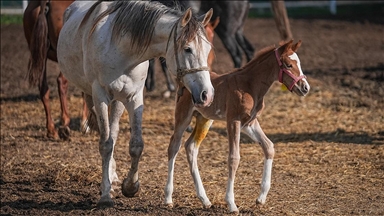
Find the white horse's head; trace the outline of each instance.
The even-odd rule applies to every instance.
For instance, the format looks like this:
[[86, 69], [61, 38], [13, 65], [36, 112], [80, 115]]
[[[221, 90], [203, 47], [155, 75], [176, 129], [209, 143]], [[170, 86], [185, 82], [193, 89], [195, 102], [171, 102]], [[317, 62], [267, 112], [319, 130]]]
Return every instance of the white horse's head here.
[[166, 56], [168, 69], [177, 77], [177, 81], [184, 85], [191, 94], [195, 106], [200, 107], [204, 107], [208, 106], [212, 103], [214, 96], [214, 89], [211, 83], [208, 65], [208, 56], [211, 49], [211, 45], [207, 39], [204, 28], [209, 22], [213, 13], [212, 9], [205, 14], [197, 18], [193, 17], [191, 9], [188, 9], [173, 27], [168, 41]]

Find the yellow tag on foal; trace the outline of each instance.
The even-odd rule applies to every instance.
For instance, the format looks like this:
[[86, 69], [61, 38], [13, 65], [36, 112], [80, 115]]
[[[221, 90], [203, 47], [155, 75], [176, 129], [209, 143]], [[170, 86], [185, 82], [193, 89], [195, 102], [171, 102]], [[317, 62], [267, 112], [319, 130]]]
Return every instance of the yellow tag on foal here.
[[281, 84], [281, 90], [284, 91], [288, 90], [288, 89], [285, 84]]

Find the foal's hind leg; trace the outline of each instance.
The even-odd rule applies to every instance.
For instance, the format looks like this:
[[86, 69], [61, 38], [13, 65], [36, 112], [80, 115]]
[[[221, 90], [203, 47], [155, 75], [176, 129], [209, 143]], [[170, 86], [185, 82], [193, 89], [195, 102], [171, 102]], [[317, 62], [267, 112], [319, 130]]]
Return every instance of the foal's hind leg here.
[[205, 118], [199, 114], [196, 118], [196, 124], [194, 129], [192, 133], [185, 144], [186, 153], [190, 168], [190, 172], [193, 178], [197, 195], [203, 204], [205, 208], [208, 208], [212, 205], [208, 198], [202, 183], [198, 168], [197, 159], [199, 147], [201, 143], [206, 136], [213, 121]]
[[240, 139], [240, 129], [241, 125], [240, 121], [236, 121], [235, 120], [231, 121], [227, 121], [227, 129], [229, 145], [228, 167], [229, 173], [228, 177], [226, 194], [225, 199], [229, 207], [230, 212], [235, 212], [235, 213], [239, 212], [239, 211], [235, 203], [234, 196], [234, 184], [236, 172], [238, 168], [240, 160], [240, 145], [239, 147]]
[[260, 126], [260, 125], [256, 118], [255, 120], [248, 125], [244, 126], [243, 128], [243, 132], [247, 134], [253, 141], [258, 142], [259, 142], [263, 150], [265, 156], [263, 172], [261, 186], [261, 192], [256, 202], [262, 204], [266, 203], [266, 198], [270, 188], [271, 184], [272, 165], [274, 154], [274, 146], [273, 144], [264, 133]]

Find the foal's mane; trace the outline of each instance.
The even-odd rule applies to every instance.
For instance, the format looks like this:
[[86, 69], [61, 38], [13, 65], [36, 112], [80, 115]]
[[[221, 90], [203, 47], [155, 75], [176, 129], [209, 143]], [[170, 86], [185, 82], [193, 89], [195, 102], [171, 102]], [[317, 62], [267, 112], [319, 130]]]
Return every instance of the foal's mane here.
[[[152, 38], [156, 25], [161, 16], [167, 13], [172, 15], [178, 18], [175, 24], [176, 26], [183, 14], [180, 7], [170, 8], [158, 2], [146, 1], [114, 1], [108, 8], [95, 19], [94, 23], [89, 35], [92, 35], [98, 22], [106, 16], [116, 12], [116, 15], [113, 20], [112, 40], [117, 41], [129, 32], [131, 35], [131, 45], [134, 50], [139, 53], [144, 53], [148, 47]], [[188, 43], [198, 36], [198, 46], [201, 46], [201, 34], [205, 34], [204, 28], [194, 15], [192, 17], [185, 27], [182, 28], [180, 36], [177, 38], [175, 46], [177, 47], [177, 51], [179, 51]], [[81, 25], [87, 21], [94, 10], [104, 0], [98, 0], [89, 10], [82, 21]]]
[[[268, 57], [268, 53], [269, 54], [277, 48], [274, 46], [276, 45], [273, 45], [266, 47], [258, 51], [253, 59], [247, 63], [247, 64], [237, 70], [241, 70], [248, 67], [252, 67], [255, 65], [262, 63]], [[284, 48], [290, 43], [288, 42], [287, 42], [283, 44], [279, 47], [277, 49]]]

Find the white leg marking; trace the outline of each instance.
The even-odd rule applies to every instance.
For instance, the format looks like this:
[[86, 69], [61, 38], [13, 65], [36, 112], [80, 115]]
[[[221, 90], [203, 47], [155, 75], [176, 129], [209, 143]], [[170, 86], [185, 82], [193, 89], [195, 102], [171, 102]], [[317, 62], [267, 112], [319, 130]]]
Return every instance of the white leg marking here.
[[273, 159], [265, 159], [264, 162], [264, 168], [262, 177], [261, 188], [261, 192], [257, 200], [257, 202], [261, 204], [265, 204], [267, 195], [269, 191], [271, 184], [272, 165]]

